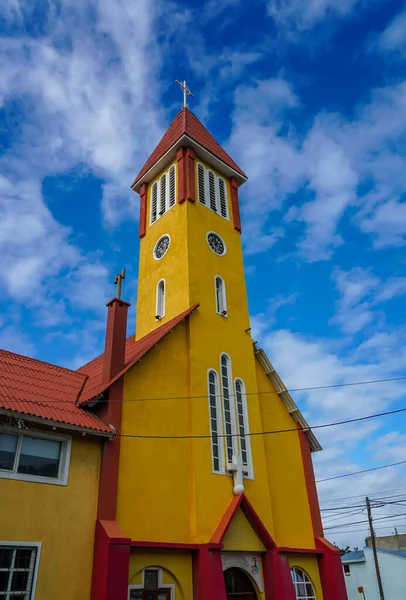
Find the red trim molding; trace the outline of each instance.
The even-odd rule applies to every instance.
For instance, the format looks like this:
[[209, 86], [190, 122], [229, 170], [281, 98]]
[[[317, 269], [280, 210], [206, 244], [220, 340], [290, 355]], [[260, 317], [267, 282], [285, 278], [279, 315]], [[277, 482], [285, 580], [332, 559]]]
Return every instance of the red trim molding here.
[[147, 548], [167, 549], [180, 550], [188, 550], [192, 551], [196, 550], [200, 550], [201, 548], [218, 549], [218, 550], [223, 548], [223, 544], [218, 544], [212, 543], [206, 544], [180, 543], [164, 542], [142, 541], [136, 541], [132, 540], [130, 545], [134, 547]]
[[193, 600], [226, 600], [225, 583], [221, 555], [220, 551], [216, 550], [212, 550], [207, 546], [201, 546], [199, 551], [193, 553], [192, 558], [193, 588]]
[[287, 555], [279, 554], [276, 548], [262, 555], [262, 564], [264, 584], [265, 596], [266, 600], [297, 600], [292, 582], [290, 567]]
[[342, 565], [340, 551], [336, 547], [331, 545], [328, 541], [321, 537], [316, 540], [316, 545], [322, 552], [318, 562], [323, 595], [324, 600], [348, 600]]
[[147, 192], [148, 188], [147, 184], [143, 184], [140, 189], [140, 207], [139, 230], [139, 237], [142, 238], [146, 235], [147, 211]]
[[241, 228], [241, 221], [239, 205], [238, 194], [238, 185], [237, 180], [233, 177], [230, 178], [231, 201], [234, 229], [241, 233], [242, 229]]
[[305, 554], [310, 555], [308, 554], [322, 555], [323, 551], [319, 549], [298, 548], [286, 547], [278, 547], [277, 550], [278, 553], [297, 554]]
[[187, 201], [194, 203], [196, 199], [195, 188], [195, 176], [194, 169], [195, 151], [190, 147], [180, 147], [177, 152], [178, 176], [178, 203], [181, 204]]
[[298, 432], [300, 443], [305, 477], [308, 499], [312, 521], [313, 529], [315, 538], [323, 537], [323, 529], [317, 491], [314, 473], [309, 440], [299, 423], [298, 425]]
[[91, 600], [127, 600], [128, 596], [129, 564], [130, 554], [130, 539], [126, 538], [114, 521], [97, 520], [96, 524], [95, 539], [95, 547], [92, 578]]

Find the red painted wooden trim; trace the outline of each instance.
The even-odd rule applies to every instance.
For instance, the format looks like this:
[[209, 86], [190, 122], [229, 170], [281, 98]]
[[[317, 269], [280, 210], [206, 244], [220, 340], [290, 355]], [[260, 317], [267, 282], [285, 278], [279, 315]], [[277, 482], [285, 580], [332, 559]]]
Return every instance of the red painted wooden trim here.
[[131, 546], [136, 547], [159, 548], [178, 550], [199, 550], [203, 548], [216, 549], [222, 549], [224, 544], [218, 543], [220, 544], [213, 543], [205, 544], [183, 543], [160, 542], [146, 541], [137, 541], [131, 540]]
[[142, 238], [146, 235], [147, 213], [147, 191], [148, 189], [147, 184], [143, 184], [140, 189], [140, 207], [139, 230], [139, 237]]
[[196, 199], [195, 184], [195, 168], [194, 164], [195, 160], [195, 152], [193, 148], [189, 147], [186, 150], [185, 160], [186, 162], [185, 166], [186, 180], [186, 197], [189, 202], [195, 203]]
[[323, 554], [323, 550], [319, 549], [308, 549], [302, 548], [282, 547], [278, 547], [277, 549], [278, 553], [299, 554], [312, 554], [321, 555]]
[[118, 298], [114, 298], [107, 303], [108, 310], [105, 343], [105, 348], [103, 358], [103, 364], [102, 383], [110, 382], [124, 367], [125, 361], [126, 336], [128, 307], [132, 306], [127, 302]]
[[312, 521], [314, 536], [316, 537], [323, 537], [323, 529], [319, 504], [313, 466], [309, 440], [299, 423], [298, 426], [300, 443], [306, 484], [308, 499]]
[[221, 543], [228, 528], [236, 512], [240, 505], [243, 495], [241, 494], [233, 496], [232, 500], [226, 510], [216, 530], [211, 539], [211, 543]]
[[177, 179], [178, 203], [181, 204], [186, 201], [186, 183], [185, 178], [186, 180], [185, 167], [185, 156], [186, 148], [180, 147], [177, 152], [176, 161], [177, 159]]
[[230, 178], [231, 201], [234, 229], [241, 233], [242, 229], [241, 228], [241, 222], [239, 205], [238, 194], [238, 187], [237, 180], [233, 177]]

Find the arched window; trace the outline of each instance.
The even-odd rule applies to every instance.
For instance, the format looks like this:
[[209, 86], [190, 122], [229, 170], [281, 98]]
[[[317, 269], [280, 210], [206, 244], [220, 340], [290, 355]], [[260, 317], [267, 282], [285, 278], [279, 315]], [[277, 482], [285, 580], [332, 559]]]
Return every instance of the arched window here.
[[129, 585], [129, 600], [145, 600], [150, 598], [160, 600], [173, 600], [175, 588], [174, 584], [166, 583], [163, 582], [163, 569], [156, 567], [149, 567], [142, 570], [142, 584]]
[[216, 305], [216, 309], [217, 313], [223, 316], [227, 316], [227, 311], [226, 298], [225, 285], [224, 280], [219, 276], [215, 276], [215, 285]]
[[230, 360], [228, 356], [222, 353], [220, 362], [221, 366], [222, 395], [223, 401], [224, 422], [226, 439], [226, 450], [228, 462], [232, 462], [232, 457], [236, 452], [235, 424], [234, 405], [233, 400], [231, 396], [232, 392], [231, 381], [231, 371]]
[[292, 567], [291, 570], [292, 579], [294, 587], [297, 600], [316, 600], [315, 592], [311, 581], [309, 577], [305, 571], [298, 567]]
[[206, 203], [205, 198], [205, 169], [201, 163], [199, 163], [198, 166], [198, 199], [200, 203], [204, 204]]
[[171, 208], [176, 205], [176, 166], [172, 165], [168, 171], [162, 174], [159, 180], [153, 183], [151, 190], [150, 203], [150, 223], [151, 225], [167, 212]]
[[156, 320], [160, 320], [165, 314], [165, 282], [163, 279], [158, 282], [156, 293]]
[[158, 182], [155, 182], [152, 187], [151, 196], [151, 224], [155, 222], [157, 218], [157, 213], [158, 191]]
[[221, 407], [219, 385], [218, 376], [215, 370], [210, 370], [208, 374], [208, 391], [209, 403], [210, 423], [211, 439], [212, 461], [212, 467], [214, 472], [220, 473], [224, 472], [224, 453], [222, 439], [218, 437], [222, 432]]
[[243, 467], [245, 466], [244, 475], [248, 477], [252, 476], [252, 470], [251, 447], [249, 433], [248, 414], [246, 396], [244, 382], [240, 379], [235, 379], [235, 391], [237, 414], [237, 421], [241, 456]]
[[225, 181], [222, 177], [217, 177], [212, 170], [206, 169], [202, 163], [197, 163], [197, 173], [198, 195], [198, 199], [200, 203], [206, 206], [228, 220], [227, 189]]

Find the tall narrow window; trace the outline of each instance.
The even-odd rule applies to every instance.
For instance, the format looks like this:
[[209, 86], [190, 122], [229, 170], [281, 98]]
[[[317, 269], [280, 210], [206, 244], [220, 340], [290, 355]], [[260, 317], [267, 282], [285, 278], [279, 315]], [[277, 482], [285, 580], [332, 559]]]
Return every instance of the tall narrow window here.
[[215, 177], [214, 173], [210, 170], [208, 174], [209, 180], [209, 197], [210, 207], [213, 211], [217, 212], [216, 194]]
[[157, 218], [157, 214], [158, 192], [158, 182], [155, 182], [152, 187], [151, 198], [151, 224], [155, 222]]
[[245, 386], [241, 379], [236, 379], [235, 384], [235, 389], [237, 413], [238, 429], [241, 456], [243, 467], [245, 467], [244, 475], [248, 476], [252, 475], [251, 449], [250, 442], [248, 420], [248, 413], [246, 399]]
[[159, 320], [165, 315], [165, 282], [162, 278], [162, 280], [160, 280], [157, 286], [156, 297], [156, 319]]
[[175, 175], [175, 165], [174, 165], [170, 168], [169, 173], [169, 206], [171, 207], [175, 205], [176, 200], [176, 196]]
[[225, 179], [219, 178], [218, 181], [219, 186], [220, 208], [221, 215], [225, 218], [227, 218], [227, 207], [226, 188], [224, 180]]
[[198, 163], [198, 199], [200, 203], [205, 204], [205, 170], [202, 164]]
[[208, 389], [209, 401], [210, 421], [211, 439], [212, 463], [213, 471], [219, 473], [224, 471], [223, 466], [224, 460], [223, 449], [224, 447], [222, 441], [218, 437], [222, 430], [221, 419], [220, 398], [218, 378], [216, 371], [210, 369], [208, 376]]
[[231, 384], [230, 386], [231, 376], [230, 361], [227, 355], [223, 354], [221, 356], [221, 372], [222, 388], [223, 402], [224, 420], [226, 439], [226, 444], [227, 460], [231, 463], [233, 454], [236, 454], [235, 449], [236, 447], [234, 435], [235, 428], [234, 413], [232, 398], [230, 398], [230, 392]]
[[165, 213], [166, 209], [166, 174], [163, 174], [160, 180], [160, 208], [159, 215], [161, 216]]
[[220, 276], [216, 276], [215, 279], [216, 306], [217, 313], [223, 316], [227, 316], [226, 297], [224, 280]]

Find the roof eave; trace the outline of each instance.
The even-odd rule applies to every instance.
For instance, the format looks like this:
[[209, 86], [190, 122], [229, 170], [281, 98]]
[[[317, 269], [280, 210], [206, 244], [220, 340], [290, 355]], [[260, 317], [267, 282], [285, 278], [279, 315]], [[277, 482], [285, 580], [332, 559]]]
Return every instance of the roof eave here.
[[86, 427], [68, 424], [61, 421], [53, 420], [40, 417], [21, 412], [0, 408], [0, 415], [10, 416], [26, 420], [33, 423], [54, 427], [79, 433], [89, 435], [93, 435], [110, 439], [114, 438], [115, 432], [112, 428], [111, 432], [98, 430]]
[[228, 177], [233, 177], [237, 180], [238, 186], [242, 185], [248, 178], [228, 165], [188, 135], [184, 133], [176, 141], [148, 170], [142, 177], [136, 178], [131, 186], [132, 191], [139, 193], [142, 185], [150, 182], [155, 178], [164, 167], [163, 165], [175, 159], [177, 150], [186, 143], [196, 151], [197, 155], [207, 162], [210, 165]]
[[254, 353], [264, 370], [268, 378], [274, 386], [278, 395], [284, 403], [295, 422], [300, 425], [309, 440], [311, 451], [314, 452], [322, 450], [321, 446], [306, 420], [303, 416], [269, 359], [263, 349], [258, 348], [257, 344], [254, 342]]

